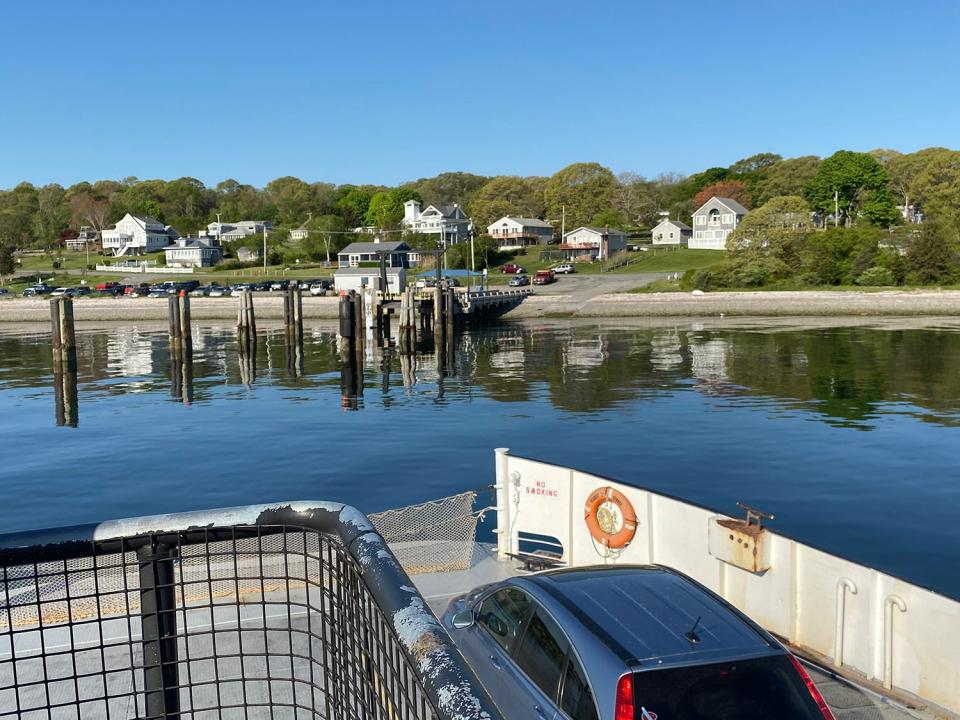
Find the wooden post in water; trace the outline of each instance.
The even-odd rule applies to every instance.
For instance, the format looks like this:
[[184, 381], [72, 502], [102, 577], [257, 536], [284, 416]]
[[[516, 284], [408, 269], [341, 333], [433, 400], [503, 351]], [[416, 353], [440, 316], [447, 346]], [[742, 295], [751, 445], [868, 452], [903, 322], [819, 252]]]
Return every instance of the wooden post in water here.
[[246, 287], [240, 292], [237, 329], [241, 379], [244, 384], [250, 385], [255, 381], [256, 367], [256, 326], [252, 292]]
[[53, 361], [55, 368], [62, 363], [62, 356], [61, 351], [62, 347], [61, 332], [60, 297], [50, 299], [51, 331]]
[[442, 339], [445, 327], [444, 318], [444, 294], [442, 288], [438, 285], [433, 288], [433, 318], [435, 342], [437, 338]]
[[179, 312], [180, 328], [180, 339], [183, 346], [192, 349], [192, 328], [190, 302], [189, 294], [185, 290], [181, 290], [178, 295], [177, 299]]
[[457, 300], [455, 291], [453, 287], [448, 287], [446, 290], [446, 296], [445, 309], [446, 317], [445, 317], [447, 333], [451, 337], [454, 333], [456, 318], [456, 312], [455, 312]]

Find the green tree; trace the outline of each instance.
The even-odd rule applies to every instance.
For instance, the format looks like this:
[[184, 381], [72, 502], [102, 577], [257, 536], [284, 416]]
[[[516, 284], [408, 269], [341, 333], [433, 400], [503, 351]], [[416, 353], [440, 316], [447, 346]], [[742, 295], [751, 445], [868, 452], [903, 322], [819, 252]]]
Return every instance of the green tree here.
[[938, 148], [920, 152], [924, 154], [923, 168], [917, 171], [910, 186], [912, 194], [923, 206], [926, 214], [935, 219], [941, 219], [947, 223], [956, 223], [960, 218], [960, 167], [960, 152]]
[[464, 172], [445, 172], [433, 178], [422, 178], [410, 183], [406, 183], [403, 187], [415, 191], [422, 199], [425, 204], [446, 205], [459, 204], [464, 207], [469, 206], [477, 192], [488, 182], [489, 178]]
[[307, 225], [308, 237], [301, 241], [301, 246], [304, 252], [312, 259], [317, 260], [324, 259], [331, 263], [331, 255], [336, 253], [348, 244], [350, 236], [346, 233], [346, 225], [343, 219], [336, 215], [323, 215], [312, 219]]
[[385, 230], [398, 228], [403, 218], [404, 212], [404, 203], [410, 200], [422, 201], [417, 192], [408, 188], [398, 188], [385, 192], [379, 192], [372, 197], [366, 214], [366, 224]]
[[803, 195], [805, 186], [809, 183], [816, 173], [821, 160], [815, 156], [806, 156], [778, 161], [753, 174], [745, 181], [748, 187], [754, 207], [758, 207], [775, 197], [782, 196], [794, 196]]
[[477, 227], [484, 229], [497, 220], [506, 215], [537, 218], [542, 217], [544, 210], [543, 190], [529, 179], [515, 176], [499, 176], [488, 181], [475, 194], [468, 207], [469, 212]]
[[932, 220], [924, 223], [921, 230], [908, 249], [906, 260], [906, 266], [908, 282], [919, 284], [926, 284], [947, 282], [957, 277], [960, 261], [958, 263], [956, 229], [939, 220]]
[[312, 210], [315, 200], [314, 189], [308, 184], [298, 178], [289, 175], [273, 180], [265, 186], [264, 191], [268, 204], [268, 212], [275, 223], [284, 225], [295, 226], [301, 224]]
[[547, 216], [551, 221], [556, 221], [565, 212], [567, 230], [589, 223], [595, 215], [612, 207], [616, 179], [610, 170], [596, 163], [576, 163], [564, 168], [547, 180], [544, 190], [544, 199]]
[[730, 262], [736, 266], [771, 258], [781, 262], [791, 272], [799, 272], [801, 264], [800, 258], [803, 247], [814, 230], [809, 207], [802, 197], [795, 196], [776, 197], [745, 216], [739, 225], [727, 238], [727, 247]]
[[[865, 206], [869, 213], [868, 220], [882, 224], [896, 212], [888, 188], [888, 176], [883, 166], [873, 157], [867, 154], [841, 150], [835, 153], [820, 164], [815, 175], [806, 185], [805, 196], [815, 210], [824, 218], [838, 209], [845, 225], [851, 226]], [[834, 222], [840, 222], [838, 216]]]
[[337, 211], [350, 227], [356, 227], [364, 224], [371, 200], [376, 192], [368, 188], [363, 188], [350, 185], [343, 185], [337, 188], [335, 204]]
[[0, 278], [10, 275], [14, 272], [15, 266], [13, 248], [8, 244], [2, 243], [4, 244], [0, 244]]

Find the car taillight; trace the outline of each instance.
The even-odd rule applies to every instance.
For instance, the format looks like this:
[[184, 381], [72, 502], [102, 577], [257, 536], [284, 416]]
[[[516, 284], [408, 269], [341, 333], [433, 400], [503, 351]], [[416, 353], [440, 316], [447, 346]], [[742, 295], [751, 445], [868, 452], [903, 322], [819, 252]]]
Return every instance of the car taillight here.
[[616, 691], [614, 720], [634, 720], [635, 716], [634, 714], [633, 683], [632, 674], [627, 674], [620, 677]]
[[794, 655], [790, 654], [788, 656], [791, 663], [800, 676], [812, 698], [823, 716], [824, 720], [835, 720], [834, 715], [826, 703], [823, 697], [808, 674], [799, 661]]

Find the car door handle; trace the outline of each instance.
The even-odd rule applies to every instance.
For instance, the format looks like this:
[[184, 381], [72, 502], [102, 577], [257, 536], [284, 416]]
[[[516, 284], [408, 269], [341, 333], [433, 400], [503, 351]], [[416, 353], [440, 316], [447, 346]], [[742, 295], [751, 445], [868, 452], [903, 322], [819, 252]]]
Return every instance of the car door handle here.
[[502, 669], [502, 666], [498, 659], [497, 659], [495, 655], [491, 655], [490, 658], [491, 663], [495, 668], [499, 670]]
[[541, 717], [546, 717], [545, 712], [542, 706], [538, 705], [534, 705], [534, 709], [537, 715]]

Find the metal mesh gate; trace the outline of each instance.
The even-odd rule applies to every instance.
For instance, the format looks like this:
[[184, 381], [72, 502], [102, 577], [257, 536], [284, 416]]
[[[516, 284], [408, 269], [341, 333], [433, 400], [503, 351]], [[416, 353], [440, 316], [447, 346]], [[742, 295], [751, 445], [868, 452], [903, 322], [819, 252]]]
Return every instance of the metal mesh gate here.
[[429, 502], [369, 515], [369, 519], [387, 542], [408, 574], [444, 572], [469, 568], [474, 555], [477, 518], [473, 513], [473, 504], [477, 493], [471, 491]]
[[[73, 541], [26, 546], [8, 539], [0, 553], [0, 718], [46, 719], [221, 718], [446, 718], [436, 677], [423, 677], [429, 658], [422, 656], [450, 641], [434, 618], [417, 614], [425, 607], [377, 534], [351, 526], [342, 535], [302, 526], [316, 523], [316, 515], [303, 523], [216, 524], [96, 541]], [[401, 637], [400, 615], [425, 636]], [[442, 650], [458, 665], [462, 660], [451, 644]], [[459, 683], [468, 672], [464, 664], [455, 668]]]

